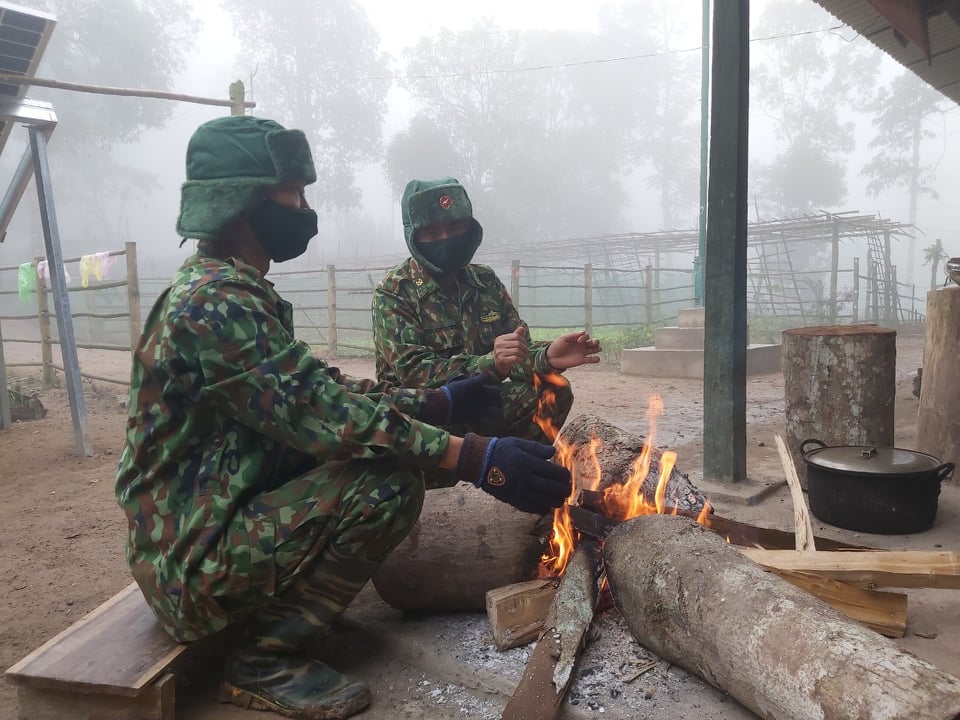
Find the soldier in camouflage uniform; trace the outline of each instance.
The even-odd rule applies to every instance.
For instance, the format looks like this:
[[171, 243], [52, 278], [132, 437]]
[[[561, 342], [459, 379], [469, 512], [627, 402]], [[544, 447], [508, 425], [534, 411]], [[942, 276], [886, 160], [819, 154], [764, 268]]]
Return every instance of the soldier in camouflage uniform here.
[[439, 387], [456, 378], [484, 371], [501, 380], [504, 415], [492, 423], [474, 423], [446, 428], [456, 433], [508, 434], [540, 441], [550, 441], [534, 419], [540, 391], [533, 376], [547, 379], [557, 401], [552, 420], [558, 429], [566, 419], [574, 400], [570, 385], [558, 372], [599, 360], [600, 344], [584, 332], [567, 333], [550, 342], [530, 342], [528, 330], [500, 279], [490, 267], [469, 262], [482, 242], [482, 228], [473, 216], [472, 205], [464, 188], [453, 177], [434, 180], [410, 180], [400, 201], [405, 238], [412, 257], [387, 274], [376, 289], [372, 304], [377, 376], [380, 380], [407, 386]]
[[437, 425], [466, 422], [489, 410], [499, 413], [499, 393], [482, 374], [435, 389], [403, 389], [346, 376], [317, 358], [293, 335], [290, 306], [264, 277], [270, 265], [302, 255], [317, 230], [317, 217], [304, 200], [304, 186], [316, 180], [309, 145], [303, 133], [260, 118], [225, 117], [202, 125], [189, 141], [178, 234], [201, 241], [152, 308], [134, 353], [126, 441], [119, 461], [116, 492], [129, 524], [127, 556], [133, 576], [164, 629], [177, 641], [190, 642], [237, 623], [242, 631], [225, 667], [221, 699], [246, 707], [272, 710], [293, 718], [346, 718], [371, 702], [366, 683], [338, 673], [311, 655], [311, 646], [368, 581], [381, 561], [406, 535], [419, 514], [425, 488], [424, 471], [442, 468], [526, 512], [544, 512], [559, 505], [570, 491], [569, 472], [549, 461], [553, 447], [509, 437], [454, 436]]

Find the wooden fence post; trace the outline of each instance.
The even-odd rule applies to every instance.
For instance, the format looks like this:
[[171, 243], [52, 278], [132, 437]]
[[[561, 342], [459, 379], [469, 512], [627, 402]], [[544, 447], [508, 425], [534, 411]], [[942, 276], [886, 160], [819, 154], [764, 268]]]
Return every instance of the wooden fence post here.
[[336, 283], [336, 276], [335, 265], [327, 264], [327, 278], [328, 306], [327, 310], [328, 318], [328, 344], [331, 357], [336, 357], [337, 351], [337, 306]]
[[520, 264], [519, 260], [511, 260], [511, 287], [510, 292], [511, 298], [515, 306], [519, 308], [520, 276]]
[[0, 327], [0, 430], [5, 430], [11, 426], [11, 417], [9, 395], [7, 385], [6, 369], [3, 348], [2, 327]]
[[[42, 381], [45, 388], [53, 387], [54, 379], [52, 348], [52, 335], [50, 318], [48, 293], [46, 280], [38, 273], [37, 286], [38, 319], [41, 341]], [[35, 266], [39, 268], [39, 263], [46, 259], [38, 255], [35, 259]]]
[[888, 296], [890, 300], [888, 307], [888, 322], [898, 323], [900, 319], [898, 310], [899, 306], [899, 286], [897, 280], [897, 273], [896, 266], [891, 265], [891, 273], [890, 278], [891, 288]]
[[868, 307], [869, 311], [868, 314], [874, 323], [879, 321], [879, 289], [877, 285], [876, 264], [871, 262], [868, 269], [868, 292], [869, 298]]
[[141, 301], [137, 256], [136, 242], [125, 242], [125, 254], [127, 289], [128, 317], [128, 330], [131, 352], [135, 352], [142, 330], [141, 309], [140, 305]]
[[853, 295], [852, 308], [853, 322], [857, 323], [859, 320], [860, 271], [859, 262], [859, 257], [853, 257]]
[[835, 323], [837, 318], [838, 311], [837, 296], [839, 253], [839, 221], [835, 218], [832, 223], [832, 245], [831, 262], [830, 293], [831, 323]]
[[593, 331], [593, 305], [592, 301], [593, 289], [593, 284], [592, 265], [589, 263], [584, 265], [584, 293], [585, 331], [591, 335]]
[[648, 264], [645, 269], [645, 295], [646, 317], [646, 323], [648, 328], [653, 328], [653, 268]]

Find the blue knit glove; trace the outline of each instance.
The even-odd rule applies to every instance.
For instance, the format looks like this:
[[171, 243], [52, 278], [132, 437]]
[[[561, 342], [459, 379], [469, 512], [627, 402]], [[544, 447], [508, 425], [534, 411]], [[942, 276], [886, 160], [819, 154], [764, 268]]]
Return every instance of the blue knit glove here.
[[457, 466], [457, 476], [462, 480], [473, 483], [482, 490], [524, 512], [542, 514], [562, 505], [571, 492], [571, 476], [568, 469], [549, 461], [555, 452], [554, 446], [513, 437], [499, 438], [489, 438], [466, 433]]
[[418, 419], [433, 425], [444, 426], [470, 424], [498, 425], [503, 423], [503, 403], [500, 391], [500, 381], [490, 375], [480, 374], [463, 379], [455, 380], [437, 389], [426, 390], [426, 403]]

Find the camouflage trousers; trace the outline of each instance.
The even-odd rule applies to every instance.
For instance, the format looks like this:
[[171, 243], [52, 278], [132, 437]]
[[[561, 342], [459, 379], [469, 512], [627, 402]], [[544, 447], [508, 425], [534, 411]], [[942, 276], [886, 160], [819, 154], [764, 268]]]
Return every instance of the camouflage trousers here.
[[[191, 596], [191, 613], [177, 617], [175, 631], [163, 610], [161, 597], [152, 602], [165, 627], [179, 640], [194, 640], [233, 624], [242, 623], [256, 644], [264, 648], [293, 650], [336, 618], [370, 579], [383, 559], [406, 537], [421, 512], [425, 486], [422, 472], [387, 461], [340, 461], [321, 464], [250, 499], [223, 534], [228, 567], [201, 565], [182, 583]], [[247, 574], [246, 582], [231, 582], [231, 588], [244, 588], [227, 595], [218, 593], [220, 576], [228, 573], [235, 581], [237, 574]]]
[[[469, 431], [480, 435], [501, 437], [512, 436], [551, 444], [554, 439], [548, 438], [533, 418], [537, 411], [540, 395], [531, 382], [508, 379], [500, 385], [503, 404], [503, 420], [495, 424], [471, 424], [457, 425], [445, 428], [454, 434], [462, 436]], [[574, 398], [569, 383], [561, 375], [564, 385], [553, 388], [556, 398], [556, 408], [551, 418], [557, 430], [563, 425], [571, 409]]]

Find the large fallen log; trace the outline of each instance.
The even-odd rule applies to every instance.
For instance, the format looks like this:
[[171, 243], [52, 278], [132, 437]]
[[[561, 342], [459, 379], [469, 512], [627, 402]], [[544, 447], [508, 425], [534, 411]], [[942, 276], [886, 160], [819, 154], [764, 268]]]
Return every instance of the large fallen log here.
[[571, 683], [578, 658], [594, 615], [599, 593], [600, 555], [597, 542], [592, 539], [583, 539], [572, 555], [549, 610], [537, 645], [531, 655], [522, 677], [501, 716], [502, 720], [552, 720], [556, 718], [561, 704]]
[[960, 680], [900, 649], [895, 643], [845, 618], [824, 603], [756, 565], [716, 535], [685, 518], [651, 514], [621, 524], [608, 535], [603, 553], [612, 595], [637, 641], [662, 657], [697, 674], [767, 720], [893, 720], [956, 720], [960, 715]]
[[534, 578], [551, 531], [552, 515], [543, 517], [520, 512], [469, 485], [462, 484], [454, 487], [428, 490], [420, 517], [406, 539], [389, 555], [373, 577], [374, 586], [382, 599], [394, 608], [405, 610], [485, 610], [485, 594], [491, 589]]

